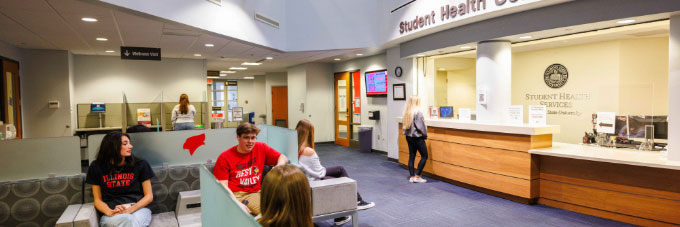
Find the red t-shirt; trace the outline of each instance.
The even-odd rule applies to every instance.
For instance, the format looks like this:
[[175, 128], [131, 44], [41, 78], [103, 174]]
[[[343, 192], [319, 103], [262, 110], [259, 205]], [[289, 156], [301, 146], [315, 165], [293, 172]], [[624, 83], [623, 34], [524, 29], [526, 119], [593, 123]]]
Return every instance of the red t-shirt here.
[[265, 165], [276, 165], [279, 157], [281, 154], [264, 143], [256, 142], [251, 152], [246, 154], [239, 153], [236, 146], [224, 151], [217, 159], [213, 172], [214, 176], [219, 180], [229, 180], [228, 185], [229, 189], [234, 192], [244, 191], [250, 193], [259, 192], [263, 166]]

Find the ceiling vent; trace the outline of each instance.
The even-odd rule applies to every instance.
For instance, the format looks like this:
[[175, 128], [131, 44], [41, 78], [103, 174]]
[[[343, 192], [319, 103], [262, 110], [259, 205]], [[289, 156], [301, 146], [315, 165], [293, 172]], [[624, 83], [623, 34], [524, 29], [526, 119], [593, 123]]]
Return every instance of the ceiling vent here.
[[276, 21], [272, 19], [262, 15], [256, 12], [254, 18], [258, 21], [262, 22], [263, 23], [271, 26], [278, 29], [279, 27], [279, 22]]

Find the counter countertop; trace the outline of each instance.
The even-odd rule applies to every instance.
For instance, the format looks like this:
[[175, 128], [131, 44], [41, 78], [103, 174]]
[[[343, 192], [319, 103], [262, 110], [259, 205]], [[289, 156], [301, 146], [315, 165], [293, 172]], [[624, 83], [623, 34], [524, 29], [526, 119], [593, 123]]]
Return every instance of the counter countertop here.
[[[425, 119], [425, 125], [433, 127], [448, 128], [464, 130], [468, 130], [488, 132], [492, 132], [512, 134], [531, 135], [556, 134], [560, 133], [560, 126], [556, 125], [536, 126], [526, 124], [520, 125], [514, 125], [492, 124], [484, 123], [473, 121], [463, 121], [455, 119]], [[401, 123], [403, 118], [397, 117], [397, 122]]]
[[549, 148], [533, 149], [529, 150], [529, 153], [534, 154], [568, 158], [623, 164], [659, 168], [680, 170], [680, 162], [667, 160], [666, 156], [662, 155], [662, 153], [657, 151], [642, 151], [631, 149], [602, 147], [594, 145], [576, 144], [572, 144], [553, 142], [553, 146]]
[[89, 131], [97, 131], [114, 130], [120, 130], [123, 128], [121, 127], [103, 127], [99, 128], [79, 128], [75, 130], [76, 132]]

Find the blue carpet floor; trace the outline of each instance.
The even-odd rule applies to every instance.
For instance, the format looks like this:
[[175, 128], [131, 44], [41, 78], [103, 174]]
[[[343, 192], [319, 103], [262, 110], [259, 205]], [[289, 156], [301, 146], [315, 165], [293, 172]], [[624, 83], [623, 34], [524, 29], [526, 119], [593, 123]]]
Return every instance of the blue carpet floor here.
[[[344, 166], [351, 178], [357, 180], [359, 192], [366, 201], [375, 202], [376, 207], [359, 212], [359, 226], [402, 226], [406, 227], [471, 226], [619, 226], [632, 226], [627, 224], [555, 208], [539, 205], [527, 205], [492, 196], [425, 177], [429, 181], [424, 184], [416, 184], [408, 182], [408, 170], [401, 168], [399, 164], [387, 160], [386, 156], [374, 153], [361, 153], [356, 150], [340, 146], [327, 144], [319, 144], [316, 149], [323, 165], [327, 167], [338, 165]], [[332, 220], [315, 223], [321, 227], [334, 226]], [[352, 226], [351, 222], [342, 226]]]

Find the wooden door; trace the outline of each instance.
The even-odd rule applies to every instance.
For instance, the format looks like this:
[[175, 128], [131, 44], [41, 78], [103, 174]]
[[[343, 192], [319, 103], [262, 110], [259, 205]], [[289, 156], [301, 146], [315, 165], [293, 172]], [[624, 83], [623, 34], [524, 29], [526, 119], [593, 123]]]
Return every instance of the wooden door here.
[[287, 86], [279, 86], [275, 87], [272, 87], [272, 124], [277, 126], [284, 127], [288, 128], [288, 117]]
[[350, 119], [350, 113], [349, 109], [350, 105], [350, 72], [345, 72], [343, 73], [336, 73], [334, 87], [335, 93], [334, 97], [335, 111], [335, 143], [339, 145], [349, 147]]
[[14, 124], [16, 128], [17, 132], [16, 138], [22, 138], [21, 111], [20, 86], [19, 75], [19, 66], [17, 62], [2, 59], [2, 81], [0, 84], [2, 84], [2, 103], [2, 121], [6, 124]]

